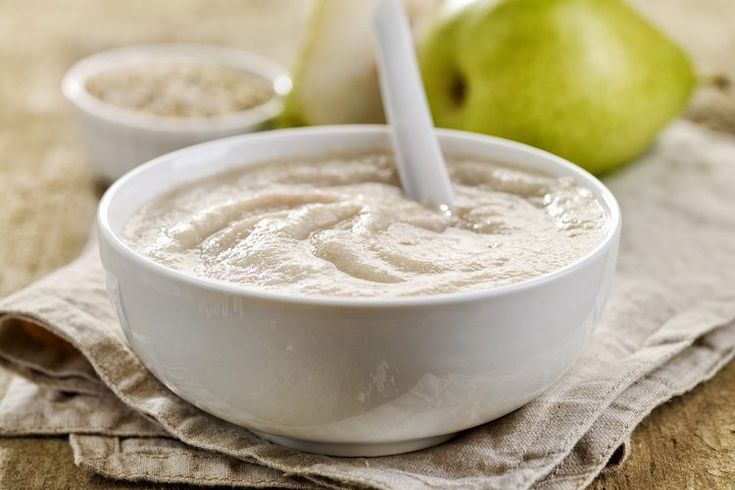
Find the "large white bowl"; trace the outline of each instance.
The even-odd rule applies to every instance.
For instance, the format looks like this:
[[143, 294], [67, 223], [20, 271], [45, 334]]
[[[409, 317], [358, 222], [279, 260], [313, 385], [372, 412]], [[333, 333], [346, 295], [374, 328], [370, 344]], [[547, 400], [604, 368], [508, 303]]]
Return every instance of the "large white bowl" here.
[[[190, 44], [154, 44], [131, 46], [98, 53], [79, 61], [68, 70], [62, 82], [62, 92], [74, 106], [82, 137], [95, 170], [102, 178], [112, 181], [141, 163], [174, 150], [211, 140], [251, 132], [263, 128], [282, 111], [282, 98], [291, 89], [291, 81], [286, 70], [274, 62], [254, 53], [226, 47]], [[275, 96], [266, 102], [251, 109], [220, 117], [164, 118], [117, 107], [96, 98], [85, 88], [88, 78], [107, 69], [159, 62], [198, 62], [218, 65], [260, 76], [272, 84]]]
[[98, 216], [101, 257], [108, 274], [109, 293], [130, 344], [148, 368], [175, 393], [205, 411], [252, 430], [273, 441], [303, 450], [338, 455], [379, 455], [409, 451], [433, 445], [459, 431], [490, 421], [518, 408], [545, 390], [568, 368], [582, 348], [602, 310], [614, 270], [620, 231], [620, 211], [612, 194], [592, 175], [551, 154], [515, 142], [455, 131], [438, 131], [444, 154], [476, 157], [569, 177], [590, 189], [604, 204], [610, 219], [609, 234], [593, 252], [562, 269], [521, 283], [482, 291], [410, 298], [354, 299], [284, 294], [200, 278], [161, 266], [129, 248], [120, 237], [127, 220], [141, 205], [186, 182], [265, 160], [320, 156], [334, 153], [384, 151], [390, 148], [389, 133], [384, 126], [338, 126], [266, 132], [216, 141], [168, 154], [130, 172], [111, 187], [101, 201]]

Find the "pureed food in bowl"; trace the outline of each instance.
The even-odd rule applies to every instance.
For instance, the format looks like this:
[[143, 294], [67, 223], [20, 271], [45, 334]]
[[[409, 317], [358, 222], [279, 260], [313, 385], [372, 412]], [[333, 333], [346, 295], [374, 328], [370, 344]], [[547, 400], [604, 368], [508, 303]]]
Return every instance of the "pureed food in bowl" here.
[[104, 102], [119, 108], [153, 116], [171, 118], [207, 118], [220, 117], [244, 111], [263, 104], [275, 96], [272, 84], [267, 80], [257, 75], [211, 63], [174, 61], [168, 62], [149, 62], [133, 63], [104, 70], [89, 77], [86, 82], [86, 89], [91, 95]]
[[[266, 132], [218, 140], [165, 155], [125, 175], [110, 188], [100, 202], [98, 214], [100, 257], [106, 271], [109, 296], [128, 342], [146, 367], [175, 394], [210, 414], [246, 428], [273, 442], [307, 451], [344, 456], [375, 456], [410, 451], [438, 444], [459, 431], [488, 422], [521, 407], [547, 389], [575, 361], [599, 319], [613, 277], [620, 233], [620, 211], [611, 193], [594, 177], [553, 155], [510, 141], [457, 131], [436, 131], [443, 154], [465, 157], [449, 159], [459, 200], [455, 221], [402, 199], [390, 161], [390, 128], [383, 126], [334, 126]], [[451, 237], [477, 237], [494, 254], [504, 247], [518, 248], [508, 259], [532, 258], [543, 270], [517, 263], [523, 273], [496, 287], [492, 281], [471, 284], [448, 294], [421, 293], [432, 280], [473, 275], [472, 253], [449, 259], [462, 249]], [[408, 281], [378, 282], [354, 277], [352, 257], [365, 255]], [[331, 286], [346, 287], [346, 294], [301, 291], [302, 279], [327, 270], [334, 276]], [[380, 239], [392, 238], [388, 250], [412, 249], [409, 232], [439, 244], [407, 257], [431, 260], [395, 261]], [[333, 253], [333, 263], [316, 255], [322, 238], [343, 233], [345, 252]], [[238, 271], [238, 247], [261, 237], [264, 253]], [[220, 270], [247, 274], [248, 283], [207, 278], [206, 264], [224, 263]], [[340, 200], [362, 206], [345, 220], [326, 211], [314, 219], [311, 208], [327, 211]], [[321, 201], [311, 204], [280, 198], [267, 202], [278, 189], [287, 193], [320, 195]], [[572, 219], [587, 202], [595, 210], [590, 227]], [[168, 247], [170, 265], [145, 253]], [[365, 228], [376, 236], [362, 235], [360, 226], [378, 223], [379, 216], [393, 225]], [[517, 200], [524, 204], [494, 206], [490, 196], [508, 193], [499, 203]], [[500, 265], [474, 262], [490, 271], [485, 277], [499, 277]], [[527, 210], [538, 227], [517, 223]], [[473, 214], [475, 223], [488, 225], [484, 232], [467, 229]], [[403, 282], [418, 295], [397, 296]], [[307, 272], [291, 273], [291, 265], [301, 266], [305, 255]], [[286, 217], [263, 219], [257, 215], [280, 211]], [[259, 203], [247, 203], [256, 194], [270, 194]], [[211, 214], [212, 208], [230, 200], [231, 206]], [[283, 273], [270, 285], [265, 284], [274, 271]], [[449, 224], [444, 232], [434, 229], [436, 223]], [[186, 221], [210, 224], [194, 228]], [[383, 194], [384, 207], [374, 203]], [[268, 259], [274, 247], [277, 260]], [[330, 283], [323, 275], [316, 283]]]
[[448, 162], [457, 198], [451, 216], [410, 200], [402, 193], [392, 156], [376, 153], [346, 157], [261, 163], [188, 184], [144, 206], [129, 220], [123, 236], [130, 246], [157, 262], [197, 276], [280, 292], [339, 297], [378, 297], [421, 296], [486, 289], [515, 283], [557, 270], [592, 252], [605, 238], [610, 229], [606, 210], [591, 191], [574, 183], [572, 179], [475, 159], [452, 159]]

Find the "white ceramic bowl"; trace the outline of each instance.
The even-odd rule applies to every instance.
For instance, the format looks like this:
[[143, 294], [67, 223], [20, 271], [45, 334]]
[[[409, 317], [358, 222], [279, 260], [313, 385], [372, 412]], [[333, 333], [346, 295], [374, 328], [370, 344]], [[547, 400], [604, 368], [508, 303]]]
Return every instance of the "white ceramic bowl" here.
[[265, 132], [211, 142], [163, 156], [130, 172], [110, 188], [100, 203], [98, 217], [101, 257], [108, 274], [109, 293], [129, 342], [147, 367], [172, 391], [207, 412], [250, 429], [277, 443], [309, 451], [337, 455], [382, 455], [414, 450], [439, 443], [458, 431], [488, 422], [522, 406], [552, 384], [573, 362], [593, 328], [602, 309], [613, 274], [620, 231], [620, 213], [614, 197], [596, 178], [556, 156], [515, 142], [457, 131], [437, 131], [444, 154], [476, 157], [570, 177], [593, 191], [609, 212], [610, 230], [603, 242], [590, 254], [555, 272], [522, 282], [485, 291], [390, 299], [353, 299], [284, 294], [205, 279], [167, 268], [130, 249], [120, 237], [128, 218], [143, 204], [184, 183], [230, 169], [268, 160], [349, 152], [385, 151], [390, 148], [389, 134], [385, 126], [336, 126]]
[[[168, 152], [210, 140], [251, 132], [262, 128], [282, 111], [282, 98], [291, 89], [291, 82], [286, 70], [270, 60], [250, 52], [219, 46], [180, 44], [162, 44], [132, 46], [99, 53], [79, 61], [68, 70], [62, 81], [62, 91], [69, 101], [74, 105], [83, 140], [97, 173], [103, 178], [112, 181], [138, 165]], [[216, 118], [164, 118], [120, 108], [100, 100], [89, 93], [85, 85], [89, 77], [107, 69], [153, 62], [178, 62], [182, 61], [212, 63], [261, 76], [272, 83], [276, 96], [265, 103], [248, 110]]]

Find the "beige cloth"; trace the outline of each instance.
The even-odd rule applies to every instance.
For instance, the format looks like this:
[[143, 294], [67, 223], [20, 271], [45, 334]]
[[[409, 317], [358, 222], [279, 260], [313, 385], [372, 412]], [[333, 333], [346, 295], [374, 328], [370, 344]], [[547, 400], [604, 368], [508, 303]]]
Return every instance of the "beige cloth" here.
[[[398, 456], [374, 458], [338, 458], [300, 453], [270, 444], [240, 428], [207, 415], [178, 398], [154, 379], [128, 348], [106, 298], [103, 270], [93, 249], [76, 262], [0, 302], [0, 362], [19, 374], [0, 403], [0, 434], [12, 435], [69, 434], [76, 464], [118, 479], [266, 487], [362, 486], [378, 488], [472, 488], [583, 487], [612, 459], [619, 462], [632, 429], [656, 406], [708, 378], [733, 357], [735, 337], [735, 140], [680, 122], [663, 136], [657, 148], [635, 165], [607, 180], [623, 209], [625, 223], [617, 276], [603, 320], [575, 365], [544, 395], [506, 417], [466, 432], [435, 448]], [[26, 327], [39, 324], [74, 347], [52, 342]]]

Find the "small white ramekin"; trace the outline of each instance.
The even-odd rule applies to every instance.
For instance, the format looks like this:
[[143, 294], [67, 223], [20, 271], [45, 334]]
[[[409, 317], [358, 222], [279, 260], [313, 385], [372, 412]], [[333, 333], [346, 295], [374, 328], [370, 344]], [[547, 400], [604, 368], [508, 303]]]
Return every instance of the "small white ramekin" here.
[[259, 133], [207, 143], [166, 155], [135, 169], [112, 185], [100, 202], [98, 217], [100, 249], [112, 302], [130, 344], [147, 367], [171, 390], [208, 413], [248, 428], [277, 443], [308, 451], [345, 456], [374, 456], [409, 451], [437, 444], [459, 431], [490, 421], [516, 409], [544, 391], [569, 367], [582, 348], [602, 310], [613, 275], [619, 239], [621, 218], [617, 203], [605, 186], [584, 170], [548, 153], [508, 140], [454, 131], [437, 131], [444, 153], [494, 161], [569, 177], [592, 191], [605, 207], [610, 219], [608, 235], [593, 251], [568, 266], [524, 282], [485, 291], [386, 299], [354, 299], [286, 294], [206, 279], [167, 268], [131, 249], [121, 237], [126, 223], [140, 206], [182, 184], [231, 169], [264, 161], [390, 150], [390, 134], [385, 126], [327, 126]]
[[[255, 131], [263, 128], [282, 111], [282, 98], [290, 91], [291, 81], [286, 70], [273, 61], [253, 53], [227, 47], [186, 44], [159, 44], [131, 46], [102, 52], [80, 60], [69, 69], [62, 81], [62, 91], [75, 108], [83, 140], [95, 169], [102, 178], [112, 181], [138, 165], [163, 154], [188, 146], [211, 140]], [[263, 104], [248, 110], [216, 118], [166, 118], [119, 108], [96, 98], [87, 91], [86, 84], [89, 77], [107, 69], [150, 62], [174, 62], [179, 61], [212, 63], [261, 76], [272, 83], [275, 96]]]

